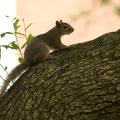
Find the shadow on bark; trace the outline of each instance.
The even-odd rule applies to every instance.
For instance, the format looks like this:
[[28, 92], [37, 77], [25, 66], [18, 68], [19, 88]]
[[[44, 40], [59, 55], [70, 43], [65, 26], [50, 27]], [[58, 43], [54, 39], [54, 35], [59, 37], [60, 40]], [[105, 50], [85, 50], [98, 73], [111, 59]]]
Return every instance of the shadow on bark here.
[[79, 44], [73, 45], [70, 48], [58, 51], [52, 52], [53, 58], [45, 62], [31, 68], [26, 71], [14, 84], [3, 97], [0, 101], [0, 120], [120, 120], [120, 32], [119, 30], [116, 32], [108, 33], [94, 40], [87, 42]]

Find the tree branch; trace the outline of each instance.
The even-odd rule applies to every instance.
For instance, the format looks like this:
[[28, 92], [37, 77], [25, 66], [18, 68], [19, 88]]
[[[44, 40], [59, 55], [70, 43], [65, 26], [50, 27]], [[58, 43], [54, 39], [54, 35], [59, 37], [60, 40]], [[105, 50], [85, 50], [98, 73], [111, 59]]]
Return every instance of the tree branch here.
[[120, 32], [119, 30], [116, 32], [108, 33], [91, 41], [74, 45], [73, 45], [67, 49], [56, 51], [52, 53], [53, 58], [29, 69], [22, 75], [8, 91], [3, 97], [0, 102], [0, 119], [3, 120], [64, 120], [119, 120], [120, 118]]

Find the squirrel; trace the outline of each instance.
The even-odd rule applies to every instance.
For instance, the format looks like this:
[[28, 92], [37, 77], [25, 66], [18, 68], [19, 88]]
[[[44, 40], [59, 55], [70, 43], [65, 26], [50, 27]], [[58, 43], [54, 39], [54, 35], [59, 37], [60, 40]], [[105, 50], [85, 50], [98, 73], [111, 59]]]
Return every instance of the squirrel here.
[[74, 30], [74, 29], [70, 24], [66, 23], [61, 20], [60, 21], [56, 21], [56, 23], [55, 27], [54, 27], [47, 32], [34, 37], [33, 38], [27, 45], [24, 52], [24, 62], [16, 66], [10, 73], [7, 77], [7, 78], [4, 82], [2, 87], [0, 91], [0, 96], [3, 96], [5, 93], [8, 86], [11, 81], [15, 80], [17, 76], [18, 76], [25, 70], [30, 67], [46, 60], [50, 58], [51, 57], [49, 53], [50, 53], [50, 50], [55, 50], [64, 49], [68, 47], [62, 43], [61, 38], [63, 35], [67, 35], [73, 32]]

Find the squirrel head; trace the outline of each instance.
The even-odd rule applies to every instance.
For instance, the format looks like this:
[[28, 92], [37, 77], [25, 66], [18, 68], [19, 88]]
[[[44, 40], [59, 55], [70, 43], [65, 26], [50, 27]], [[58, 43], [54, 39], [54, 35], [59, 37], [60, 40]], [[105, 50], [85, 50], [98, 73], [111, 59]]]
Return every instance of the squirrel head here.
[[74, 30], [74, 29], [70, 24], [66, 23], [61, 20], [60, 21], [56, 21], [56, 26], [60, 34], [63, 35], [72, 33]]

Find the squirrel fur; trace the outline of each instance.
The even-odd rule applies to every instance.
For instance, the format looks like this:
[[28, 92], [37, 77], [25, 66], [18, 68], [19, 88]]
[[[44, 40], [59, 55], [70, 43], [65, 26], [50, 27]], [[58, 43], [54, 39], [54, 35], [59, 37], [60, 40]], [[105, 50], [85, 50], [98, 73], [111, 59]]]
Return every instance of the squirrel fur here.
[[61, 40], [61, 38], [63, 35], [67, 35], [73, 32], [74, 30], [74, 28], [70, 25], [68, 23], [62, 22], [62, 20], [58, 21], [56, 21], [56, 23], [55, 27], [54, 27], [47, 32], [43, 34], [41, 34], [33, 38], [27, 46], [24, 52], [24, 62], [15, 67], [10, 73], [7, 77], [7, 78], [4, 82], [2, 87], [0, 91], [0, 96], [4, 95], [4, 93], [5, 93], [8, 86], [11, 81], [15, 80], [16, 77], [20, 75], [23, 71], [30, 67], [46, 60], [49, 59], [50, 55], [49, 54], [50, 50], [55, 50], [67, 48], [69, 46], [64, 45]]

